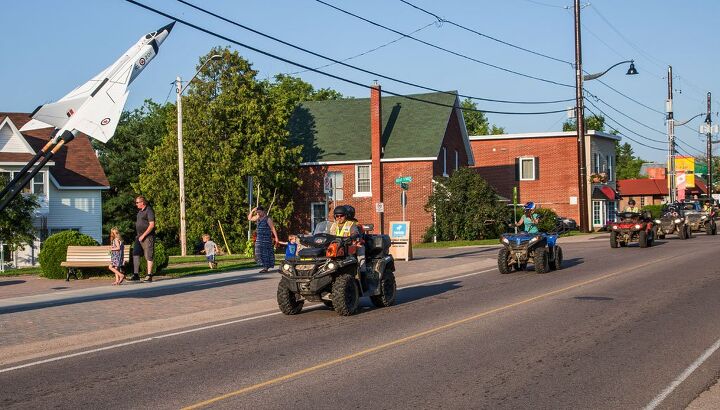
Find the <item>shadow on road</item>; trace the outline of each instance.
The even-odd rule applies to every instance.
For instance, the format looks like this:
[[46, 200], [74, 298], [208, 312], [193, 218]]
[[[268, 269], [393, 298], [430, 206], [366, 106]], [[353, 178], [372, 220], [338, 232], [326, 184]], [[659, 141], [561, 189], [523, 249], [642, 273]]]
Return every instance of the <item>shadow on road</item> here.
[[7, 286], [19, 284], [27, 282], [24, 280], [9, 280], [7, 281], [0, 281], [0, 286]]
[[177, 282], [158, 287], [154, 285], [141, 283], [124, 285], [109, 293], [72, 296], [54, 300], [21, 303], [12, 306], [0, 307], [0, 314], [21, 312], [50, 307], [63, 306], [92, 301], [108, 300], [126, 298], [151, 298], [185, 293], [226, 286], [265, 280], [276, 280], [278, 275], [261, 274], [257, 273], [230, 278], [210, 278], [206, 280], [188, 282], [181, 280], [172, 280]]

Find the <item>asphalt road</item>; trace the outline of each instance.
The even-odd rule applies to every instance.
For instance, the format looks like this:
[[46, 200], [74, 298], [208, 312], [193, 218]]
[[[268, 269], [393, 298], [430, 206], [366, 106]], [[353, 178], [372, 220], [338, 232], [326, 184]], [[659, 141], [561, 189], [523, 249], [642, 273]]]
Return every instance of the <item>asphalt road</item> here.
[[[501, 275], [495, 270], [400, 290], [396, 307], [373, 309], [366, 300], [363, 311], [354, 317], [340, 317], [323, 307], [311, 308], [294, 317], [274, 315], [98, 352], [0, 373], [0, 408], [178, 408], [199, 404], [212, 408], [379, 408], [429, 408], [636, 409], [659, 403], [658, 408], [682, 408], [716, 380], [720, 369], [720, 353], [708, 351], [720, 338], [720, 270], [716, 264], [720, 238], [703, 235], [685, 241], [669, 238], [648, 249], [631, 248], [611, 249], [604, 239], [564, 245], [567, 268], [541, 276], [531, 271]], [[660, 401], [657, 397], [675, 382], [677, 386]], [[680, 377], [695, 361], [698, 366], [685, 378]], [[707, 352], [707, 358], [700, 363], [697, 359]]]

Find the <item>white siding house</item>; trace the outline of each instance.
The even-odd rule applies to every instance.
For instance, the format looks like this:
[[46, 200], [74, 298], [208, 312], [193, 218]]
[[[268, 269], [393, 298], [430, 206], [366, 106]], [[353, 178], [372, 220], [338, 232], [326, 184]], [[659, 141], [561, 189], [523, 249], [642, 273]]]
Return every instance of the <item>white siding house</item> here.
[[[5, 253], [5, 262], [17, 267], [36, 265], [41, 242], [48, 236], [59, 231], [71, 229], [89, 235], [99, 242], [102, 242], [102, 191], [110, 188], [109, 184], [95, 153], [87, 137], [81, 134], [74, 141], [61, 149], [23, 190], [23, 194], [36, 194], [40, 207], [36, 210], [34, 225], [37, 229], [37, 238], [35, 242], [13, 253]], [[28, 114], [19, 113], [0, 113], [0, 174], [11, 177], [20, 170], [51, 137], [51, 128], [20, 133], [19, 128], [31, 119]]]

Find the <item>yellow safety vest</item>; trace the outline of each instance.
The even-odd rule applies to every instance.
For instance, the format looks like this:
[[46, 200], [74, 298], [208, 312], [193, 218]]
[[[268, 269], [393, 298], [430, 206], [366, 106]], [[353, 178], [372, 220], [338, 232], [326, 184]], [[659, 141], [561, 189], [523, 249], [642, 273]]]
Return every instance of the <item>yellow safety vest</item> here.
[[630, 212], [639, 213], [639, 208], [637, 207], [632, 207], [628, 206], [627, 208], [626, 206], [625, 212]]
[[347, 237], [351, 235], [351, 230], [355, 223], [354, 221], [347, 221], [341, 226], [336, 223], [333, 223], [334, 228], [335, 232], [335, 236]]

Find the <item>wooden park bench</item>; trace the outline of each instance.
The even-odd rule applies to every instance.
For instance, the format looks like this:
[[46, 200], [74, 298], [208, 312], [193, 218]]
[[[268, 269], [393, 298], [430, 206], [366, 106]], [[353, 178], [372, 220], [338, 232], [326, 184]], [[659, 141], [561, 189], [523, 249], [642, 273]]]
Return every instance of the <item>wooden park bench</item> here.
[[[61, 262], [61, 266], [67, 268], [66, 281], [69, 281], [71, 274], [77, 281], [77, 269], [98, 267], [97, 268], [105, 267], [106, 269], [110, 264], [110, 246], [68, 246], [67, 251], [66, 261]], [[132, 246], [125, 245], [124, 254], [124, 264], [128, 264], [131, 248]]]

